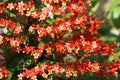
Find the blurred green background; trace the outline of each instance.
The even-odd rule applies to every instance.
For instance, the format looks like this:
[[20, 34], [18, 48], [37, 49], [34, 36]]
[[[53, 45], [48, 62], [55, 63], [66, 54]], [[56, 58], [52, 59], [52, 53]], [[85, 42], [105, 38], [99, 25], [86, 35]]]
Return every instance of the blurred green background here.
[[110, 62], [114, 60], [120, 59], [120, 0], [91, 0], [92, 2], [92, 6], [93, 4], [91, 11], [90, 9], [89, 15], [95, 14], [99, 16], [101, 18], [107, 19], [106, 20], [106, 21], [103, 25], [101, 29], [99, 30], [102, 35], [100, 38], [102, 40], [107, 43], [111, 43], [112, 42], [117, 44], [116, 48], [116, 52], [114, 56], [110, 56], [108, 59], [109, 62], [110, 60]]

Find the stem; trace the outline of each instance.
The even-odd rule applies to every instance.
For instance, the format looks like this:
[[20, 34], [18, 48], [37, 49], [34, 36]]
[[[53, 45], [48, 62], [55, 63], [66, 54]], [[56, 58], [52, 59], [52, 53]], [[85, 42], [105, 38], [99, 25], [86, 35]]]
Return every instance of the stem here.
[[12, 72], [11, 72], [8, 78], [7, 79], [7, 80], [11, 80], [11, 79], [13, 75], [14, 71]]

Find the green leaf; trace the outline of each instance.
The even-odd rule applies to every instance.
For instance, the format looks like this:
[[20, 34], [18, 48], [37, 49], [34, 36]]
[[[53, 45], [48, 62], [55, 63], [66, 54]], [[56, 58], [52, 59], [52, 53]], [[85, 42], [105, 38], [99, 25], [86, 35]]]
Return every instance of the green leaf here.
[[9, 36], [13, 34], [14, 30], [12, 29], [13, 30], [8, 29], [7, 35]]
[[118, 7], [119, 3], [120, 5], [120, 0], [113, 0], [112, 4], [110, 8], [110, 9], [114, 9], [114, 8]]
[[32, 34], [35, 34], [37, 32], [34, 30], [33, 29]]
[[115, 7], [117, 8], [113, 9], [113, 18], [115, 18], [115, 19], [119, 17], [120, 15], [120, 7]]
[[40, 41], [38, 45], [38, 47], [41, 46], [43, 46], [45, 43], [42, 41]]
[[108, 59], [109, 62], [111, 62], [116, 58], [114, 56], [110, 56]]
[[2, 4], [4, 4], [4, 2], [0, 2], [0, 6]]
[[15, 2], [17, 0], [6, 0], [9, 2]]
[[8, 49], [4, 52], [6, 52], [5, 59], [6, 57], [6, 66], [8, 70], [13, 71], [17, 70], [20, 71], [24, 69], [22, 68], [29, 67], [33, 64], [34, 60], [34, 58], [33, 57], [29, 55], [24, 53], [21, 53], [17, 54], [19, 53], [14, 53], [11, 51], [9, 50], [11, 49]]
[[103, 41], [113, 42], [117, 40], [116, 37], [112, 36], [114, 37], [110, 36], [112, 37], [108, 36], [103, 36], [99, 38]]
[[74, 39], [73, 38], [73, 34], [71, 33], [66, 33], [68, 34], [64, 34], [62, 39], [66, 41]]
[[52, 75], [47, 79], [49, 80], [53, 80], [53, 75]]
[[119, 7], [120, 3], [120, 0], [114, 0], [112, 3], [112, 4], [109, 9], [112, 13], [113, 11], [113, 18], [118, 18], [120, 15], [120, 5]]
[[65, 18], [69, 18], [73, 15], [71, 14], [73, 13], [69, 12], [65, 14]]
[[26, 43], [30, 41], [29, 38], [29, 36], [25, 36], [25, 41], [24, 42]]
[[48, 18], [45, 22], [52, 25], [53, 24], [57, 21], [53, 18], [51, 19], [52, 18]]
[[33, 57], [26, 55], [20, 55], [21, 57], [19, 60], [19, 62], [16, 68], [18, 69], [16, 70], [23, 70], [23, 68], [31, 66], [32, 63], [33, 65], [34, 59], [33, 61]]
[[109, 62], [113, 62], [111, 61], [115, 60], [119, 59], [120, 55], [120, 51], [117, 51], [114, 56], [110, 56], [108, 59]]
[[97, 2], [94, 7], [93, 7], [89, 13], [89, 15], [92, 15], [93, 13], [94, 11], [95, 13], [98, 8], [100, 4], [101, 3]]
[[10, 17], [12, 17], [16, 18], [16, 14], [10, 13]]

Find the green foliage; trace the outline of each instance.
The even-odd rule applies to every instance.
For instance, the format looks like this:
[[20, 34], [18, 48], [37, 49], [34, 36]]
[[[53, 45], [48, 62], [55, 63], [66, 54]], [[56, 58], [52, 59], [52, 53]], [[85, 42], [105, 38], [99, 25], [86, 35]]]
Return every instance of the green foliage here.
[[[6, 59], [7, 62], [6, 65], [8, 69], [12, 71], [18, 70], [22, 71], [21, 70], [26, 67], [30, 67], [31, 64], [33, 64], [33, 60], [34, 61], [32, 56], [25, 54], [19, 53], [21, 54], [16, 54], [10, 51], [11, 50], [6, 50], [6, 54], [7, 53], [5, 57], [6, 57], [7, 61]], [[8, 55], [8, 53], [9, 53], [9, 54]]]
[[114, 60], [118, 60], [120, 57], [120, 49], [118, 48], [116, 48], [116, 54], [112, 56], [109, 57], [108, 61], [111, 62]]
[[72, 15], [71, 11], [70, 13], [69, 11], [67, 14], [66, 12], [65, 18], [70, 18]]
[[110, 12], [113, 12], [113, 18], [118, 18], [120, 15], [120, 0], [113, 0], [112, 4], [109, 9]]
[[34, 1], [35, 3], [35, 7], [37, 10], [41, 10], [41, 8], [45, 5], [41, 5], [41, 0], [36, 0]]
[[[98, 9], [98, 8], [102, 7], [102, 11], [103, 10], [105, 15], [101, 14], [103, 15], [100, 15], [100, 17], [104, 17], [106, 20], [106, 21], [102, 27], [99, 31], [102, 35], [100, 38], [101, 40], [107, 43], [112, 43], [116, 42], [118, 46], [116, 46], [115, 55], [111, 56], [107, 59], [104, 61], [112, 62], [112, 61], [120, 59], [120, 50], [119, 46], [120, 40], [120, 30], [119, 32], [120, 26], [120, 0], [107, 0], [106, 3], [105, 3], [102, 5], [100, 5], [100, 0], [96, 0], [91, 0], [93, 5], [93, 7], [90, 12], [89, 14], [92, 15], [90, 14], [96, 13], [96, 12]], [[112, 80], [119, 80], [120, 78], [120, 76], [116, 79], [114, 76], [110, 75], [108, 75], [109, 79]], [[102, 78], [100, 79], [100, 76], [99, 79], [96, 80], [104, 80], [106, 80]], [[101, 0], [101, 1], [105, 1], [103, 0]], [[103, 60], [103, 58], [100, 59]], [[109, 2], [111, 1], [112, 1], [113, 2]], [[97, 15], [99, 14], [95, 14]]]
[[7, 29], [7, 35], [9, 36], [13, 34], [14, 30]]
[[51, 24], [51, 25], [55, 23], [57, 21], [53, 18], [49, 18], [45, 20], [46, 23]]

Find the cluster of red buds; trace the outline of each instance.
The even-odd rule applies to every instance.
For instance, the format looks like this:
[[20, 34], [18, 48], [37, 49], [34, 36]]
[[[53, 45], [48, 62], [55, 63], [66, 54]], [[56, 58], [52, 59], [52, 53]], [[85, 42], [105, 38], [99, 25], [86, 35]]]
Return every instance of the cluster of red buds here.
[[[96, 73], [97, 75], [101, 75], [101, 74], [106, 77], [108, 73], [109, 74], [112, 74], [117, 77], [118, 75], [118, 71], [116, 71], [120, 69], [120, 66], [119, 61], [115, 62], [115, 64], [102, 63], [102, 64], [97, 62], [91, 63], [89, 60], [85, 62], [80, 63], [82, 62], [73, 62], [75, 63], [71, 62], [67, 63], [62, 62], [55, 64], [51, 64], [47, 63], [45, 64], [41, 64], [38, 66], [36, 66], [36, 67], [29, 70], [30, 69], [24, 69], [24, 72], [19, 74], [18, 77], [19, 77], [18, 80], [23, 80], [24, 78], [28, 78], [33, 80], [37, 80], [37, 76], [35, 75], [42, 75], [43, 78], [48, 78], [52, 76], [53, 76], [53, 75], [58, 77], [63, 76], [64, 73], [66, 77], [66, 78], [70, 78], [72, 76], [76, 77], [80, 74], [84, 75], [84, 73], [90, 72], [94, 74]], [[104, 67], [108, 68], [106, 71], [102, 71], [105, 69], [103, 69]], [[63, 65], [67, 67], [65, 67], [61, 66]]]
[[2, 67], [0, 67], [0, 79], [1, 79], [8, 76], [10, 72]]
[[[1, 4], [0, 5], [0, 30], [6, 29], [8, 31], [1, 33], [0, 31], [0, 45], [10, 48], [10, 50], [14, 52], [15, 53], [20, 53], [30, 55], [34, 57], [34, 60], [36, 65], [29, 69], [28, 70], [25, 66], [22, 72], [18, 75], [18, 80], [21, 80], [25, 78], [28, 78], [32, 80], [37, 80], [37, 76], [39, 75], [43, 77], [44, 78], [48, 78], [54, 75], [60, 77], [61, 77], [64, 73], [66, 78], [70, 78], [72, 76], [76, 77], [79, 74], [84, 74], [88, 72], [99, 74], [112, 74], [116, 76], [118, 76], [118, 72], [117, 72], [120, 68], [120, 67], [118, 67], [120, 63], [120, 61], [113, 63], [115, 64], [104, 63], [100, 63], [96, 61], [92, 62], [90, 60], [84, 61], [82, 61], [88, 57], [97, 56], [109, 57], [108, 56], [114, 55], [114, 52], [113, 45], [109, 44], [105, 44], [105, 43], [98, 39], [100, 35], [98, 32], [104, 22], [104, 20], [100, 20], [97, 16], [93, 15], [89, 16], [88, 13], [91, 6], [91, 4], [90, 0], [36, 0], [29, 0], [27, 1], [21, 0], [19, 1], [12, 2], [10, 1], [6, 1]], [[51, 56], [55, 58], [56, 60], [59, 56], [59, 59], [52, 63], [46, 62], [42, 64], [42, 63], [38, 65], [37, 62], [40, 62], [40, 58], [44, 56], [45, 61], [50, 59]], [[7, 77], [10, 72], [1, 68], [0, 69], [0, 79]], [[72, 62], [68, 62], [63, 59], [64, 57], [65, 59], [67, 55], [72, 55], [76, 56], [76, 60]], [[104, 67], [105, 67], [109, 68], [104, 73]], [[53, 24], [52, 22], [51, 24], [49, 20], [54, 20]], [[22, 19], [20, 20], [16, 19], [18, 18]], [[10, 34], [8, 36], [8, 33], [12, 33]], [[36, 1], [38, 1], [37, 3], [36, 5]]]

